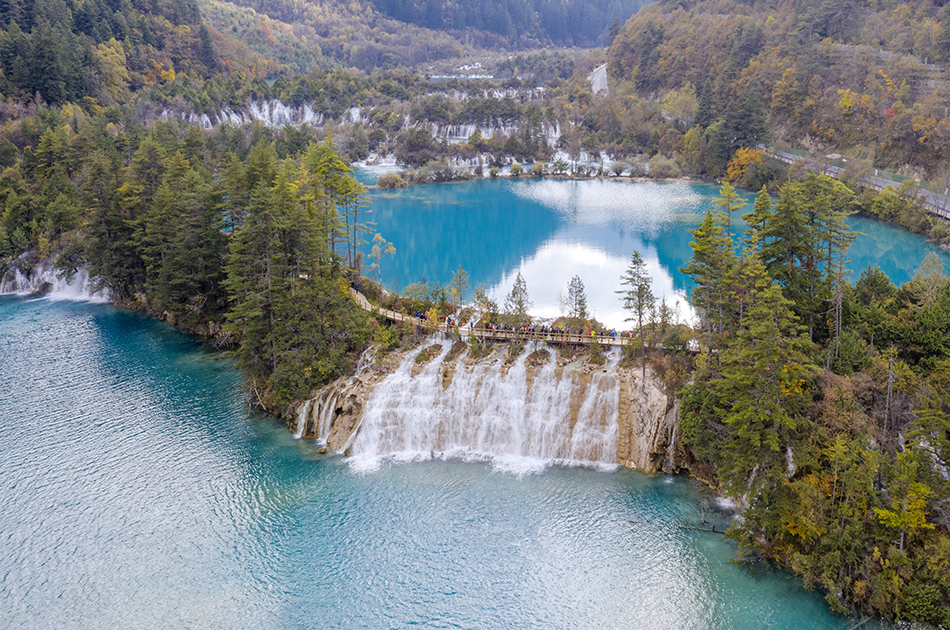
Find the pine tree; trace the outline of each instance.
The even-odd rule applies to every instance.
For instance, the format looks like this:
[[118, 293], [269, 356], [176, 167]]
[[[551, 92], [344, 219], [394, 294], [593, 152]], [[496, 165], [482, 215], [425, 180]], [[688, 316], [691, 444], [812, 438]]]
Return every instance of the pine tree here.
[[[772, 198], [764, 186], [754, 202], [754, 208], [752, 212], [744, 214], [742, 218], [747, 224], [749, 228], [755, 231], [757, 239], [761, 239], [762, 233], [769, 221], [773, 208]], [[756, 245], [762, 245], [759, 241]]]
[[719, 208], [726, 220], [726, 235], [731, 241], [731, 219], [733, 212], [739, 211], [746, 206], [746, 202], [740, 197], [733, 186], [727, 182], [724, 182], [720, 190], [720, 196], [714, 201], [715, 205]]
[[718, 119], [718, 114], [716, 110], [715, 96], [711, 79], [707, 79], [704, 84], [697, 101], [697, 106], [694, 118], [694, 124], [704, 129], [708, 128], [711, 125]]
[[806, 392], [812, 373], [808, 356], [810, 345], [780, 288], [774, 285], [753, 251], [742, 260], [748, 304], [734, 341], [722, 350], [722, 378], [714, 382], [714, 389], [727, 410], [724, 420], [731, 434], [722, 447], [723, 477], [731, 492], [741, 494], [751, 490], [753, 497], [759, 489], [784, 477], [786, 469], [785, 449], [793, 442], [794, 433], [807, 405]]
[[337, 245], [341, 242], [348, 248], [349, 262], [353, 264], [359, 241], [359, 235], [363, 232], [358, 221], [359, 210], [364, 203], [363, 196], [366, 189], [351, 177], [352, 170], [333, 149], [332, 140], [328, 138], [323, 143], [311, 145], [301, 160], [301, 173], [298, 183], [298, 188], [309, 215], [316, 223], [316, 229], [322, 233], [327, 241], [330, 255], [337, 258]]
[[222, 159], [218, 169], [221, 175], [218, 185], [220, 193], [221, 207], [225, 222], [224, 229], [229, 232], [237, 230], [242, 224], [249, 201], [246, 176], [243, 164], [233, 150], [228, 150]]
[[276, 355], [272, 337], [274, 318], [272, 307], [283, 277], [281, 273], [282, 262], [279, 256], [279, 235], [281, 219], [274, 210], [273, 193], [270, 187], [262, 183], [252, 191], [250, 204], [243, 224], [235, 233], [230, 243], [230, 253], [226, 267], [227, 277], [225, 285], [229, 293], [231, 304], [225, 329], [235, 335], [241, 345], [236, 353], [237, 363], [252, 379], [266, 379], [272, 372], [276, 364]]
[[792, 182], [783, 186], [773, 212], [768, 214], [760, 234], [763, 239], [762, 259], [770, 276], [782, 285], [784, 293], [794, 304], [795, 311], [807, 327], [811, 339], [824, 337], [827, 332], [825, 319], [822, 315], [828, 310], [826, 306], [833, 298], [833, 287], [840, 262], [854, 238], [854, 234], [845, 222], [854, 193], [843, 184], [822, 175], [809, 174], [801, 182]]
[[[457, 305], [461, 305], [465, 299], [465, 296], [469, 287], [469, 274], [459, 265], [449, 284], [449, 293], [453, 304]], [[375, 236], [373, 250], [378, 263], [378, 261], [382, 254], [382, 244], [386, 242], [377, 234], [382, 242], [378, 246]], [[393, 253], [395, 250], [390, 242], [387, 248], [387, 253]]]
[[607, 46], [609, 47], [620, 33], [622, 26], [619, 17], [615, 17], [608, 31]]
[[217, 68], [218, 65], [215, 56], [211, 36], [209, 31], [203, 22], [199, 28], [199, 41], [197, 53], [197, 59], [206, 67], [208, 71], [213, 73]]
[[734, 135], [733, 148], [743, 147], [747, 148], [755, 146], [767, 138], [767, 113], [765, 103], [762, 96], [763, 90], [757, 81], [752, 81], [745, 86], [739, 98], [739, 106], [730, 110], [727, 123]]
[[577, 319], [584, 320], [588, 318], [587, 305], [584, 285], [579, 276], [574, 275], [568, 285], [568, 296], [567, 300], [569, 317]]
[[628, 288], [617, 291], [621, 296], [624, 308], [632, 314], [624, 321], [636, 321], [641, 348], [642, 374], [645, 383], [645, 367], [646, 363], [645, 354], [646, 343], [644, 338], [643, 329], [644, 322], [655, 305], [656, 300], [651, 288], [651, 277], [639, 252], [634, 250], [626, 272], [621, 277], [621, 285]]
[[519, 271], [516, 277], [511, 290], [506, 297], [504, 308], [507, 315], [512, 316], [516, 323], [519, 325], [526, 323], [529, 319], [528, 312], [532, 305], [529, 299], [526, 283]]
[[144, 289], [145, 267], [137, 243], [138, 217], [129, 217], [121, 210], [119, 195], [123, 187], [119, 164], [111, 160], [99, 150], [91, 156], [89, 169], [81, 195], [87, 210], [87, 240], [83, 257], [87, 262], [90, 275], [99, 279], [110, 291], [117, 302], [121, 303]]
[[693, 254], [687, 266], [681, 268], [681, 272], [689, 276], [693, 284], [690, 296], [690, 302], [698, 313], [706, 344], [720, 357], [725, 333], [734, 328], [736, 303], [730, 282], [736, 265], [736, 260], [731, 239], [727, 236], [725, 226], [726, 219], [722, 213], [709, 210], [698, 228], [693, 231], [693, 240], [690, 244]]

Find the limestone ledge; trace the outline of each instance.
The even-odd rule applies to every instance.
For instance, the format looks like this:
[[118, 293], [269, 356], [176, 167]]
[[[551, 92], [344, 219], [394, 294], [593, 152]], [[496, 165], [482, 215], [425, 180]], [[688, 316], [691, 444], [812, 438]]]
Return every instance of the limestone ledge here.
[[[678, 438], [678, 404], [674, 396], [666, 395], [659, 380], [647, 367], [645, 383], [640, 366], [601, 365], [590, 363], [586, 357], [564, 357], [559, 352], [556, 356], [558, 380], [569, 376], [577, 389], [587, 387], [596, 371], [610, 373], [619, 380], [619, 408], [616, 464], [646, 472], [686, 472], [691, 459]], [[306, 438], [325, 437], [328, 450], [346, 453], [360, 428], [363, 409], [368, 398], [377, 385], [396, 370], [410, 351], [396, 351], [377, 358], [371, 366], [351, 376], [343, 377], [316, 392], [309, 401], [302, 401], [288, 414], [290, 430], [298, 430], [298, 411], [307, 403], [302, 436]], [[464, 350], [451, 353], [441, 366], [441, 381], [444, 389], [451, 384], [458, 363], [501, 362], [505, 365], [512, 361], [511, 347], [497, 344], [485, 357], [474, 359]], [[530, 384], [549, 359], [548, 354], [535, 352], [525, 359], [526, 376]], [[572, 404], [570, 423], [575, 424], [578, 407]], [[422, 365], [413, 367], [413, 374], [417, 374]]]

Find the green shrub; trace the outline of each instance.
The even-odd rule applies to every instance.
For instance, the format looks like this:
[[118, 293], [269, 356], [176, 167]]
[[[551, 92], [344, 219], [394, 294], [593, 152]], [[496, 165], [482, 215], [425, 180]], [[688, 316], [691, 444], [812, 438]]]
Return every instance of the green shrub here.
[[385, 173], [377, 179], [377, 186], [381, 188], [390, 189], [402, 188], [407, 186], [408, 182], [398, 173]]

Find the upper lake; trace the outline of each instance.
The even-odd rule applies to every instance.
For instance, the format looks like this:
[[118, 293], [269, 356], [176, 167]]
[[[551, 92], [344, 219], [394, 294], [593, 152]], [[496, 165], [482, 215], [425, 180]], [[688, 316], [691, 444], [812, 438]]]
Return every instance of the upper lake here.
[[[624, 327], [625, 313], [616, 292], [634, 250], [640, 252], [652, 276], [654, 295], [666, 299], [683, 320], [689, 317], [688, 278], [678, 270], [690, 259], [691, 234], [720, 193], [713, 184], [676, 182], [666, 183], [593, 180], [499, 178], [413, 186], [395, 191], [376, 189], [369, 193], [372, 228], [395, 246], [396, 254], [383, 259], [380, 279], [388, 289], [401, 290], [413, 282], [448, 284], [459, 265], [469, 273], [472, 289], [482, 283], [502, 306], [518, 271], [524, 276], [536, 317], [551, 318], [560, 315], [559, 296], [566, 296], [568, 281], [577, 274], [584, 282], [589, 310], [600, 321], [611, 327]], [[852, 283], [869, 264], [879, 266], [897, 285], [909, 280], [929, 252], [936, 251], [950, 270], [950, 257], [924, 238], [888, 224], [856, 216], [849, 219], [851, 227], [861, 233], [848, 253]], [[359, 169], [358, 176], [366, 183], [374, 183], [378, 169]], [[740, 213], [751, 211], [754, 195], [740, 193], [749, 203]], [[734, 215], [733, 224], [738, 232], [746, 230], [743, 221]]]

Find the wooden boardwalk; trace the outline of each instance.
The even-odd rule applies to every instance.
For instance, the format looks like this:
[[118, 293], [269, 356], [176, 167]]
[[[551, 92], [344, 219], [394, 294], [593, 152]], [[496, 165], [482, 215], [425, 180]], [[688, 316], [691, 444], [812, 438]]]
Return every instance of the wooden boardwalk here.
[[624, 337], [618, 332], [616, 336], [606, 335], [581, 334], [555, 331], [543, 332], [535, 329], [527, 331], [466, 326], [453, 327], [446, 322], [435, 326], [426, 319], [415, 317], [373, 305], [364, 295], [351, 287], [349, 293], [359, 306], [369, 312], [383, 316], [390, 321], [400, 323], [407, 322], [433, 332], [440, 331], [450, 335], [453, 328], [457, 328], [463, 339], [473, 336], [481, 340], [490, 341], [542, 341], [553, 344], [565, 344], [588, 345], [596, 342], [604, 346], [617, 347], [633, 343], [634, 338]]

